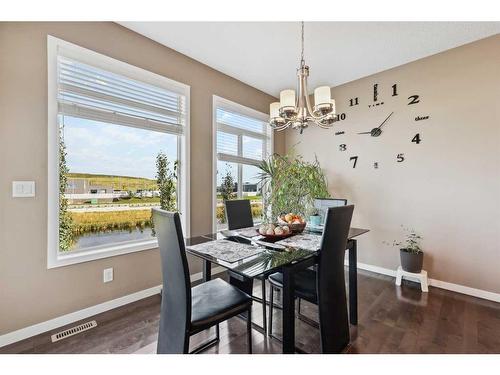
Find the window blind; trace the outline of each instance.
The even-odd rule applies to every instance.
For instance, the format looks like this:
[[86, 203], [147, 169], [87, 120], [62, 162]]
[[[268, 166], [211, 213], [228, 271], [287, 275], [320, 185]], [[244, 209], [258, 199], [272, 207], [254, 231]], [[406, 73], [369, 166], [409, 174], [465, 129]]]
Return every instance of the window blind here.
[[179, 135], [183, 134], [186, 117], [186, 96], [118, 74], [63, 56], [58, 56], [58, 113], [98, 121], [152, 130]]
[[253, 165], [258, 165], [261, 161], [270, 151], [270, 130], [264, 121], [221, 107], [216, 107], [217, 136], [217, 158], [221, 161]]
[[217, 123], [226, 124], [230, 126], [257, 133], [264, 134], [265, 132], [265, 126], [266, 124], [262, 121], [231, 111], [227, 110], [223, 108], [217, 108], [216, 113], [216, 119]]

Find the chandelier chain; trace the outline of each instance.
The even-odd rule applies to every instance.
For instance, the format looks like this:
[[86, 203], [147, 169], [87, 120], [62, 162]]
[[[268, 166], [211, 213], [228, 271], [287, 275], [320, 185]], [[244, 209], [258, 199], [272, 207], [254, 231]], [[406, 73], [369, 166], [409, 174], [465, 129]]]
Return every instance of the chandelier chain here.
[[305, 64], [304, 55], [304, 21], [302, 21], [301, 24], [301, 63], [300, 61], [302, 68]]

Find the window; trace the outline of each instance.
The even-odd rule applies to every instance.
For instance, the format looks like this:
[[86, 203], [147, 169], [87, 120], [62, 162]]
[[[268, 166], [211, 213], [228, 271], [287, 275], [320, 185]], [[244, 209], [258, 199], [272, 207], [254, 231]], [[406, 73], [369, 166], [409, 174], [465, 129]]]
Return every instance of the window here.
[[250, 199], [255, 223], [261, 220], [263, 208], [263, 201], [259, 177], [260, 171], [258, 167], [261, 161], [269, 156], [272, 152], [272, 132], [268, 124], [268, 115], [243, 106], [219, 97], [214, 96], [213, 105], [214, 151], [214, 199], [213, 203], [214, 211], [214, 230], [220, 230], [227, 226], [225, 221], [223, 199]]
[[[189, 193], [186, 181], [189, 171], [188, 151], [189, 123], [189, 87], [158, 75], [49, 36], [48, 40], [49, 152], [49, 191], [48, 268], [57, 267], [156, 247], [157, 243], [151, 223], [151, 208], [160, 206], [160, 200], [168, 196], [170, 208], [180, 211], [184, 230], [189, 236]], [[159, 159], [162, 164], [168, 160], [167, 174], [174, 180], [174, 190], [169, 194], [161, 193], [156, 180]]]

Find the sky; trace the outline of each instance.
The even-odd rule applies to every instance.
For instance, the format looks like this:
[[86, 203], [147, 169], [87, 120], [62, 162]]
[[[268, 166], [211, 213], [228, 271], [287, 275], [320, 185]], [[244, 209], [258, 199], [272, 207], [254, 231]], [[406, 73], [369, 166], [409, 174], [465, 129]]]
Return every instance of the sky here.
[[[158, 132], [130, 127], [65, 116], [64, 121], [64, 138], [67, 155], [67, 163], [70, 173], [86, 173], [125, 176], [140, 177], [154, 179], [156, 175], [156, 156], [160, 150], [165, 152], [172, 166], [177, 157], [177, 145], [176, 136]], [[261, 141], [243, 136], [243, 156], [261, 159], [262, 149]], [[218, 162], [217, 185], [219, 185], [227, 169], [231, 171], [233, 178], [237, 181], [237, 170], [236, 165], [232, 163]], [[257, 175], [260, 171], [254, 166], [243, 166], [243, 182], [258, 183]], [[219, 148], [223, 142], [224, 137], [218, 137]], [[224, 152], [235, 154], [237, 149], [233, 151], [228, 149]]]
[[176, 136], [158, 132], [111, 124], [65, 116], [64, 121], [64, 138], [67, 154], [67, 164], [71, 173], [87, 173], [139, 177], [154, 179], [156, 175], [156, 156], [160, 150], [165, 152], [172, 166], [177, 157], [177, 145]]

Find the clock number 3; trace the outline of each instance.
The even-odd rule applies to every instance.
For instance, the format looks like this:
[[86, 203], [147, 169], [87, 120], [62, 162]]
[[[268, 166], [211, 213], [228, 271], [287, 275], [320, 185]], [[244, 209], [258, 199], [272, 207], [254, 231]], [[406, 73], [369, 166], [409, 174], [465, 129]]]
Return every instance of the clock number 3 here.
[[346, 151], [346, 144], [340, 144], [339, 147], [339, 151]]
[[354, 160], [353, 167], [354, 168], [355, 168], [357, 163], [358, 157], [359, 156], [353, 156], [352, 158], [351, 156], [349, 160], [351, 161]]

